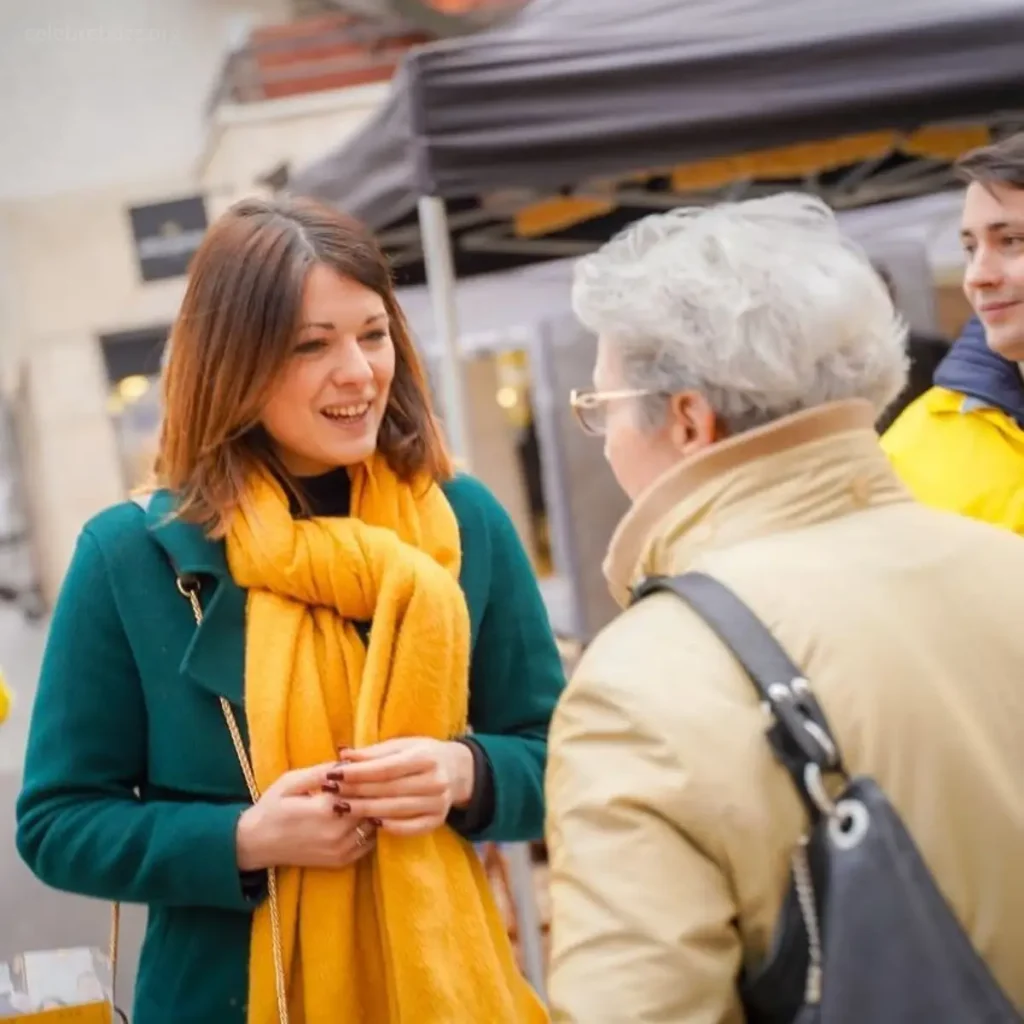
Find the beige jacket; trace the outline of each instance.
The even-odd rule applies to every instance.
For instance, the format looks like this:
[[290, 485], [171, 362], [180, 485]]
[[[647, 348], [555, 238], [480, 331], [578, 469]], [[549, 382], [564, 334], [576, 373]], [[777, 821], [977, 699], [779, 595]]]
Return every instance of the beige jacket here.
[[[732, 587], [769, 626], [812, 683], [852, 772], [873, 774], [902, 815], [947, 899], [1013, 1002], [1024, 1008], [1024, 542], [1005, 531], [912, 502], [880, 450], [867, 404], [845, 403], [814, 410], [722, 443], [659, 480], [626, 517], [612, 542], [605, 573], [620, 600], [643, 575], [700, 569]], [[673, 595], [658, 595], [623, 613], [588, 649], [557, 711], [550, 738], [547, 790], [552, 881], [553, 946], [550, 991], [555, 1021], [582, 1024], [711, 1024], [744, 1020], [735, 987], [740, 969], [765, 957], [788, 882], [790, 853], [807, 823], [799, 801], [764, 740], [766, 720], [748, 679], [702, 621]]]

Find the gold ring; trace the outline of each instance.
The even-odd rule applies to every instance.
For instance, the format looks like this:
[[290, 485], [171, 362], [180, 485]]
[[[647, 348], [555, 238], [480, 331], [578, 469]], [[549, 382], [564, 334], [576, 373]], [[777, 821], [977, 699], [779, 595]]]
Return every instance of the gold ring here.
[[355, 828], [356, 841], [357, 845], [361, 847], [367, 844], [370, 840], [372, 833], [367, 830], [362, 823]]

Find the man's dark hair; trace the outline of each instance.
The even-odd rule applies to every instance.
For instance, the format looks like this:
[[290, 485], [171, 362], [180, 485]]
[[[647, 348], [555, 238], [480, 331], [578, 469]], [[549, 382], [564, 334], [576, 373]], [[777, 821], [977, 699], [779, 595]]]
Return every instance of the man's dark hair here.
[[972, 150], [960, 158], [955, 165], [957, 176], [963, 181], [969, 183], [976, 182], [984, 186], [1003, 185], [1024, 190], [1024, 132], [1020, 132], [994, 143]]

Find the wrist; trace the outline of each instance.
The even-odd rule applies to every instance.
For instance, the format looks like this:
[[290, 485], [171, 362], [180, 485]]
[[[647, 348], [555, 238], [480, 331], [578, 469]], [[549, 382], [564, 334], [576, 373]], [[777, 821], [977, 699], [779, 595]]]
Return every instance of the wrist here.
[[475, 789], [475, 760], [473, 752], [469, 745], [458, 741], [451, 741], [448, 745], [451, 755], [452, 769], [452, 808], [465, 809], [472, 801]]
[[257, 807], [253, 806], [244, 811], [239, 818], [236, 827], [236, 858], [239, 870], [243, 872], [259, 871], [271, 867], [271, 860], [268, 856], [260, 829], [260, 815]]

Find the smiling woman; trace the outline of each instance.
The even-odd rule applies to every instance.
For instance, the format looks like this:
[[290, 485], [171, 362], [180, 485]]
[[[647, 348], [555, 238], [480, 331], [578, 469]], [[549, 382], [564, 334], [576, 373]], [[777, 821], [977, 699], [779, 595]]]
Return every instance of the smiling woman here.
[[508, 516], [481, 484], [453, 472], [380, 248], [359, 223], [312, 203], [245, 201], [212, 226], [194, 260], [164, 375], [165, 415], [153, 493], [144, 512], [131, 502], [102, 513], [85, 528], [55, 613], [34, 714], [18, 820], [18, 849], [37, 875], [53, 886], [96, 897], [149, 904], [149, 924], [132, 1019], [138, 1024], [234, 1024], [293, 1020], [383, 1024], [409, 1020], [532, 1024], [548, 1017], [521, 975], [472, 842], [540, 837], [548, 725], [564, 678], [535, 578]]
[[[165, 386], [167, 408], [158, 471], [165, 484], [181, 496], [180, 514], [220, 532], [240, 497], [244, 481], [255, 464], [269, 464], [294, 496], [303, 496], [294, 479], [361, 462], [378, 448], [401, 478], [409, 479], [421, 472], [439, 481], [451, 477], [451, 466], [428, 401], [425, 378], [390, 282], [388, 264], [363, 226], [336, 211], [301, 202], [273, 206], [257, 201], [243, 201], [212, 227], [191, 268], [190, 284], [172, 336]], [[369, 405], [363, 417], [350, 415], [362, 404]]]
[[262, 421], [284, 467], [291, 473], [303, 477], [322, 473], [341, 465], [359, 463], [376, 449], [377, 435], [386, 412], [397, 356], [389, 331], [389, 317], [382, 298], [372, 290], [324, 265], [313, 266], [305, 282], [301, 322], [289, 359], [264, 409]]

